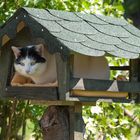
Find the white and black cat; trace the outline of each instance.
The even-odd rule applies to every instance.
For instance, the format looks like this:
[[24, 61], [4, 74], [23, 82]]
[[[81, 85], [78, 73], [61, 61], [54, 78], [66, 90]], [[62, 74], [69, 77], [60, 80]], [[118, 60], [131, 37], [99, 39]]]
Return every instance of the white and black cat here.
[[38, 44], [40, 45], [33, 45], [20, 48], [19, 48], [12, 46], [12, 49], [14, 53], [15, 57], [15, 59], [14, 66], [17, 73], [26, 77], [28, 77], [32, 79], [35, 84], [44, 84], [55, 83], [57, 79], [56, 70], [55, 55], [50, 55], [46, 49], [43, 44]]
[[[42, 44], [38, 45], [33, 45], [27, 46], [22, 48], [12, 47], [13, 53], [14, 51], [15, 59], [14, 66], [17, 73], [26, 77], [27, 77], [31, 78], [34, 83], [39, 85], [44, 84], [48, 84], [48, 85], [53, 83], [57, 84], [57, 79], [56, 64], [55, 55], [50, 54], [44, 46], [45, 45]], [[109, 73], [109, 67], [106, 59], [104, 56], [100, 57], [93, 57], [79, 54], [75, 54], [74, 57], [73, 72], [73, 76], [76, 77], [80, 78], [99, 79], [109, 79], [110, 74]]]

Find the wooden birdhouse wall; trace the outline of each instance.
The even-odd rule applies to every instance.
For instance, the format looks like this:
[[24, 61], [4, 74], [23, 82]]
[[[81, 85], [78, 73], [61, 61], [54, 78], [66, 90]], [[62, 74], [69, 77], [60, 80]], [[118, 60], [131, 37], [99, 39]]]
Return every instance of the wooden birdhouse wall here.
[[57, 71], [58, 87], [58, 91], [59, 99], [62, 100], [66, 100], [66, 93], [69, 93], [70, 87], [70, 80], [71, 76], [70, 67], [70, 58], [68, 55], [67, 59], [63, 59], [63, 58], [60, 53], [56, 53], [56, 57]]
[[6, 85], [8, 81], [9, 78], [8, 75], [9, 77], [8, 73], [10, 72], [12, 59], [11, 47], [10, 49], [11, 42], [8, 42], [7, 44], [2, 47], [1, 48], [0, 63], [0, 86], [1, 84], [0, 89], [0, 95], [2, 96], [6, 96], [5, 89], [6, 91]]
[[[1, 71], [0, 70], [1, 84], [1, 91], [0, 95], [2, 95], [2, 97], [9, 97], [31, 99], [41, 99], [56, 100], [58, 99], [57, 90], [57, 88], [55, 87], [49, 87], [51, 88], [45, 87], [20, 87], [16, 86], [16, 87], [11, 86], [11, 81], [15, 73], [13, 63], [14, 65], [14, 56], [12, 51], [11, 46], [22, 47], [29, 45], [35, 44], [36, 42], [36, 34], [33, 35], [33, 33], [31, 29], [27, 26], [26, 26], [16, 34], [16, 36], [5, 44], [5, 45], [1, 47], [0, 65]], [[59, 62], [61, 61], [60, 59]]]
[[19, 47], [23, 47], [28, 45], [31, 44], [31, 43], [33, 39], [32, 35], [31, 34], [30, 28], [28, 27], [23, 28], [20, 32], [18, 32], [15, 37], [15, 39], [14, 37], [11, 41], [13, 46]]
[[13, 64], [14, 58], [11, 48], [11, 46], [15, 45], [15, 46], [19, 47], [24, 44], [25, 45], [30, 42], [30, 32], [28, 28], [24, 28], [23, 30], [18, 33], [17, 34], [15, 38], [14, 39], [10, 39], [10, 37], [8, 42], [5, 42], [4, 46], [1, 47], [0, 64], [0, 68], [1, 68], [0, 72], [1, 82], [1, 95], [6, 96], [7, 96], [8, 93], [6, 92], [7, 90], [7, 86], [10, 86], [11, 79], [14, 73], [13, 72]]

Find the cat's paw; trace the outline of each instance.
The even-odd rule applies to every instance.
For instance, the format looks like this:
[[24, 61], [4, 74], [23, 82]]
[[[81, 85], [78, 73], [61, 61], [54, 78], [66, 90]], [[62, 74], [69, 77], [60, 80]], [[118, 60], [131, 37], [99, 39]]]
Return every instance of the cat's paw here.
[[40, 84], [40, 86], [45, 87], [58, 87], [58, 81], [54, 81], [56, 82], [50, 83]]
[[15, 83], [11, 82], [11, 86], [21, 86], [23, 85], [19, 83]]
[[58, 81], [56, 81], [52, 83], [47, 83], [46, 86], [53, 87], [58, 87]]
[[37, 86], [39, 85], [30, 83], [26, 83], [21, 86], [28, 87], [39, 87]]
[[30, 87], [58, 87], [58, 81], [56, 81], [53, 83], [39, 84], [25, 83], [24, 84], [18, 83], [11, 83], [12, 86], [17, 86]]

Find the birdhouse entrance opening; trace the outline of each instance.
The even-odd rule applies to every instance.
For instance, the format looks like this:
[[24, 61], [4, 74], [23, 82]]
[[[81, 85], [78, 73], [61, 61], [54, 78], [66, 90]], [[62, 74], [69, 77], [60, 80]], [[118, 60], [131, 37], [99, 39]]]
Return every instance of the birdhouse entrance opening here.
[[57, 72], [55, 54], [50, 53], [47, 48], [47, 45], [44, 44], [37, 39], [32, 36], [31, 31], [27, 26], [23, 27], [25, 25], [22, 23], [19, 24], [17, 28], [17, 33], [15, 37], [16, 38], [11, 39], [3, 48], [5, 56], [2, 56], [3, 58], [5, 57], [5, 63], [7, 67], [5, 67], [6, 70], [4, 90], [5, 94], [4, 96], [29, 99], [43, 99], [54, 100], [58, 100], [58, 94], [57, 89], [58, 91], [57, 76]]
[[[15, 29], [16, 31], [16, 36], [11, 41], [13, 53], [15, 57], [15, 61], [11, 62], [12, 67], [14, 67], [14, 69], [9, 71], [11, 71], [8, 77], [10, 77], [7, 83], [8, 83], [9, 86], [18, 87], [58, 87], [57, 76], [57, 70], [56, 65], [55, 54], [50, 53], [47, 47], [46, 43], [42, 38], [38, 38], [38, 36], [42, 36], [37, 34], [36, 34], [30, 26], [29, 28], [29, 24], [26, 20], [24, 21], [20, 20], [17, 24]], [[42, 34], [44, 30], [41, 26], [41, 32]], [[24, 19], [27, 19], [26, 15], [23, 15]], [[19, 19], [17, 16], [15, 20]], [[20, 48], [22, 47], [23, 49]]]
[[16, 31], [17, 33], [14, 39], [10, 40], [11, 41], [10, 46], [13, 56], [12, 54], [11, 64], [10, 64], [12, 68], [10, 71], [8, 84], [12, 86], [22, 86], [35, 87], [33, 86], [40, 87], [57, 87], [57, 72], [55, 54], [50, 53], [47, 46], [46, 42], [41, 38], [36, 38], [32, 33], [31, 29], [22, 21], [17, 25]]
[[15, 61], [14, 59], [13, 65], [15, 72], [13, 77], [11, 81], [11, 85], [14, 86], [28, 86], [35, 87], [33, 86], [40, 87], [57, 87], [57, 72], [56, 63], [55, 54], [51, 54], [49, 53], [47, 48], [46, 45], [41, 43], [42, 44], [34, 44], [28, 45], [24, 47], [20, 48], [13, 46], [12, 45], [12, 50], [15, 56]]

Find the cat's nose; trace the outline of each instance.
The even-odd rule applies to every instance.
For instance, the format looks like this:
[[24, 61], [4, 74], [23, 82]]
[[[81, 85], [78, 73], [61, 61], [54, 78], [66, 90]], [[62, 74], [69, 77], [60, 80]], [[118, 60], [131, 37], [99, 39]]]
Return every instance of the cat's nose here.
[[30, 73], [30, 70], [26, 70], [26, 73]]

